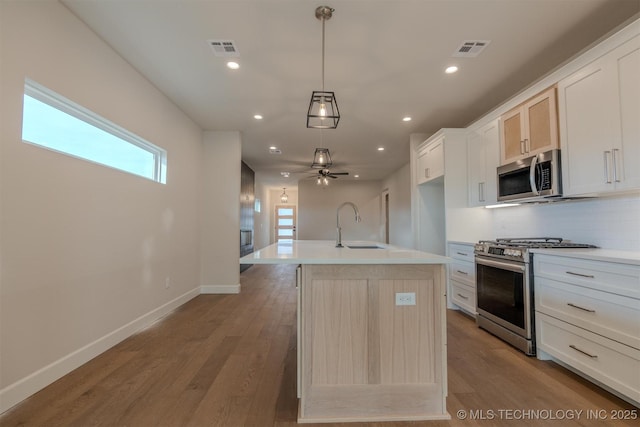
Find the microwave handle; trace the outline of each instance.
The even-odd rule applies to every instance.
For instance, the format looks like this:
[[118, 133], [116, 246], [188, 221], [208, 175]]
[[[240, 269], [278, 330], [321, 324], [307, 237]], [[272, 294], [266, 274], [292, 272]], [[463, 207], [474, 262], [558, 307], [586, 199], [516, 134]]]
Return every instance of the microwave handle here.
[[538, 159], [538, 155], [532, 157], [532, 159], [530, 167], [530, 173], [529, 177], [530, 185], [532, 191], [535, 195], [539, 195], [540, 193], [537, 188], [536, 183], [536, 168]]

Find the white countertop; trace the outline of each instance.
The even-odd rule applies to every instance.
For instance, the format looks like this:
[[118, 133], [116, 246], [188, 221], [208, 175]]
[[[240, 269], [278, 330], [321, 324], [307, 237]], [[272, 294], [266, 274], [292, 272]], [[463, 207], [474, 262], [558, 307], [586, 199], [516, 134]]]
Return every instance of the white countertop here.
[[535, 254], [542, 254], [559, 256], [600, 261], [612, 262], [636, 265], [640, 265], [640, 252], [634, 251], [627, 251], [607, 249], [602, 249], [596, 248], [592, 249], [588, 248], [583, 249], [577, 248], [573, 249], [569, 248], [563, 249], [557, 248], [555, 249], [534, 249], [530, 250]]
[[[290, 243], [279, 243], [273, 244], [240, 258], [240, 264], [446, 264], [451, 262], [450, 258], [438, 255], [376, 242], [352, 241], [343, 241], [344, 248], [336, 248], [334, 240], [297, 240]], [[375, 245], [381, 247], [380, 249], [354, 249], [347, 247], [350, 245]]]

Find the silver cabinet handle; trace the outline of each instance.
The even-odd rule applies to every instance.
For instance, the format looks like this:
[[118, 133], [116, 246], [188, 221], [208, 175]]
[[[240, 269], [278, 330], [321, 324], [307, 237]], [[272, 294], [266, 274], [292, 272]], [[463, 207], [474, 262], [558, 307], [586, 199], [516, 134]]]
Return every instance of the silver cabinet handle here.
[[468, 275], [468, 273], [460, 270], [456, 270], [457, 273], [464, 275]]
[[525, 152], [524, 145], [525, 141], [523, 140], [521, 140], [520, 143], [520, 150], [521, 154], [524, 154]]
[[457, 296], [465, 300], [467, 300], [470, 298], [459, 293], [457, 293]]
[[596, 277], [595, 276], [572, 272], [573, 271], [567, 271], [564, 273], [571, 275], [581, 277], [588, 278], [592, 279]]
[[457, 252], [455, 253], [462, 256], [468, 256], [468, 255], [467, 253]]
[[530, 152], [530, 143], [529, 139], [525, 139], [524, 141], [525, 145], [525, 152], [528, 153]]
[[574, 345], [572, 344], [568, 346], [576, 351], [577, 351], [593, 359], [595, 359], [599, 356], [591, 354], [585, 351], [580, 349]]
[[479, 188], [479, 200], [480, 202], [484, 202], [485, 200], [484, 189], [485, 183], [483, 182], [481, 182], [478, 184]]
[[595, 310], [591, 309], [589, 309], [576, 305], [572, 303], [567, 303], [567, 305], [572, 307], [586, 312], [595, 313]]
[[425, 168], [425, 178], [429, 178], [430, 172], [430, 168]]
[[610, 175], [610, 169], [609, 165], [610, 163], [609, 158], [611, 155], [611, 151], [606, 150], [608, 151], [604, 151], [604, 170], [605, 176], [604, 174], [605, 183], [609, 184], [613, 183], [612, 182]]
[[613, 178], [615, 182], [621, 182], [620, 178], [618, 176], [618, 162], [616, 153], [620, 151], [619, 149], [613, 149], [612, 152], [612, 156], [613, 174]]

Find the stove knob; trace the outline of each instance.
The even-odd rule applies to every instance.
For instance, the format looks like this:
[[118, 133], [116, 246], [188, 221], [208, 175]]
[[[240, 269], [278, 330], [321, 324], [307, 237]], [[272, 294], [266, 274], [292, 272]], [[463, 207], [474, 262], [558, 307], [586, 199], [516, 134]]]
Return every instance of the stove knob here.
[[513, 250], [512, 252], [512, 256], [517, 257], [522, 257], [522, 251], [520, 250]]

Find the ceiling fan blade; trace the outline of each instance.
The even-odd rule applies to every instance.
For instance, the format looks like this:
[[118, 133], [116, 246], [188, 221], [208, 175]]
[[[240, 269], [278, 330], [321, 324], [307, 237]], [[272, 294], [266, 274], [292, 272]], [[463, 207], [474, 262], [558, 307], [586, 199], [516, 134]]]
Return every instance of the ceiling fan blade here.
[[334, 174], [330, 174], [326, 175], [326, 176], [333, 179], [337, 179], [339, 177], [332, 175]]
[[349, 175], [349, 173], [347, 172], [332, 172], [329, 174], [334, 175]]

